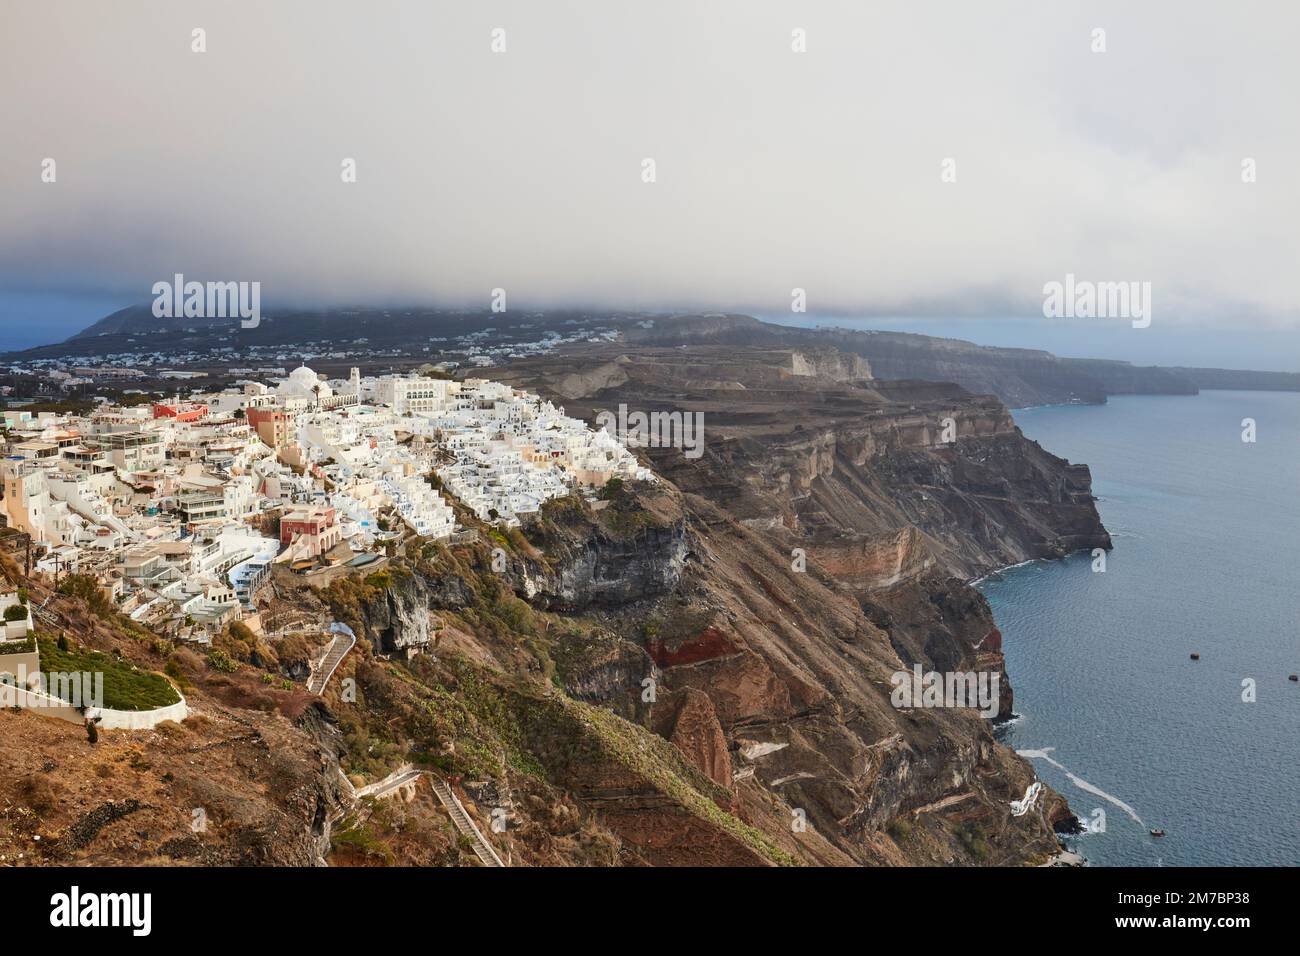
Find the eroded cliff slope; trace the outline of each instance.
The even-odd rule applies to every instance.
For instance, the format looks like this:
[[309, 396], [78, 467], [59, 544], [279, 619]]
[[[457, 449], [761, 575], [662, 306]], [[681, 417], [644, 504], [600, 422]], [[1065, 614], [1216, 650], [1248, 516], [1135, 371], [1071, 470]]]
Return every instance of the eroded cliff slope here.
[[[383, 568], [327, 582], [278, 573], [268, 614], [277, 634], [224, 633], [209, 654], [178, 646], [69, 596], [50, 603], [79, 641], [173, 676], [200, 716], [144, 735], [108, 730], [89, 753], [80, 729], [27, 714], [0, 714], [10, 833], [0, 852], [26, 847], [26, 860], [106, 863], [191, 862], [471, 865], [476, 858], [424, 781], [446, 781], [497, 853], [512, 865], [1033, 864], [1050, 859], [1069, 808], [1049, 790], [1022, 816], [1010, 811], [1034, 780], [1032, 767], [995, 741], [990, 722], [971, 708], [894, 707], [891, 678], [900, 670], [975, 671], [999, 678], [995, 710], [1005, 717], [1013, 703], [999, 636], [986, 603], [966, 581], [998, 565], [1110, 544], [1093, 508], [1087, 467], [1068, 464], [1023, 438], [1000, 402], [937, 383], [875, 381], [869, 365], [826, 349], [629, 349], [625, 346], [526, 362], [501, 372], [589, 417], [619, 408], [703, 415], [702, 445], [642, 449], [662, 481], [550, 502], [522, 528], [507, 533], [458, 513], [478, 537], [451, 545], [406, 538]], [[349, 623], [361, 640], [317, 699], [301, 683], [327, 637], [312, 630], [330, 619]], [[387, 799], [357, 798], [355, 791], [409, 767], [428, 772]], [[50, 762], [60, 770], [55, 794], [39, 784]], [[192, 830], [195, 807], [215, 825]]]

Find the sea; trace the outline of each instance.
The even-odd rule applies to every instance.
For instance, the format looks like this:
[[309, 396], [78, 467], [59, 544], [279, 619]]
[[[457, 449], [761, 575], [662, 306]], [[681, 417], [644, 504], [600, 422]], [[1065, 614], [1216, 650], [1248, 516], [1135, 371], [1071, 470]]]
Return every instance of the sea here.
[[1103, 561], [1089, 552], [1007, 568], [978, 582], [1002, 631], [1016, 717], [997, 731], [1003, 741], [1028, 757], [1041, 779], [1066, 798], [1088, 831], [1066, 841], [1093, 866], [1294, 866], [1300, 864], [1300, 685], [1287, 678], [1300, 672], [1300, 393], [1207, 390], [1196, 396], [1114, 396], [1103, 406], [1055, 406], [1018, 410], [1013, 415], [1023, 432], [1053, 454], [1090, 465], [1101, 517], [1115, 544]]

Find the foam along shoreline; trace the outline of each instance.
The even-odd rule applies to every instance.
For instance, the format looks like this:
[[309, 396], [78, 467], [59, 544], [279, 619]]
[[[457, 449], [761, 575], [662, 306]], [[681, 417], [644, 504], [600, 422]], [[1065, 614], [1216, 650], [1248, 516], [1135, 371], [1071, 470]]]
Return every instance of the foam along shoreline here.
[[1138, 824], [1143, 827], [1147, 826], [1134, 809], [1130, 805], [1084, 780], [1073, 773], [1069, 769], [1048, 755], [1056, 748], [1050, 747], [1038, 749], [1025, 749], [1015, 751], [1018, 755], [1028, 759], [1038, 758], [1043, 760], [1062, 771], [1072, 784], [1084, 791], [1108, 801], [1123, 811]]
[[1086, 858], [1075, 851], [1063, 849], [1047, 861], [1039, 865], [1039, 868], [1068, 867], [1081, 867], [1086, 865]]
[[997, 568], [967, 582], [968, 586], [974, 587], [991, 578], [997, 577], [1010, 570], [1040, 562], [1046, 562], [1052, 560], [1060, 560], [1059, 558], [1055, 559], [1043, 558], [1031, 558], [1031, 559]]

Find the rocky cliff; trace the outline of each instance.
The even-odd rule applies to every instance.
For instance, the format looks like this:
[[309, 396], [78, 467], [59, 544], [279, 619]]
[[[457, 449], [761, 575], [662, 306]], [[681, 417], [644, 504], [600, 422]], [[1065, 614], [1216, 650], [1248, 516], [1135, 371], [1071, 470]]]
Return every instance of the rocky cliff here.
[[[159, 856], [229, 862], [436, 865], [474, 862], [432, 793], [420, 785], [377, 805], [349, 794], [408, 765], [429, 770], [455, 787], [472, 817], [511, 864], [616, 864], [777, 865], [1031, 864], [1050, 859], [1070, 810], [1050, 790], [1022, 817], [1009, 812], [1034, 780], [1032, 767], [1001, 745], [974, 699], [928, 707], [892, 699], [901, 672], [969, 673], [987, 680], [989, 717], [1012, 712], [1011, 671], [986, 602], [966, 581], [994, 566], [1110, 544], [1093, 507], [1086, 467], [1065, 462], [1023, 438], [1001, 402], [941, 383], [869, 379], [858, 360], [800, 348], [635, 348], [619, 345], [519, 363], [499, 375], [540, 390], [586, 418], [617, 406], [703, 415], [705, 440], [698, 457], [677, 446], [642, 449], [661, 480], [548, 502], [523, 528], [503, 532], [459, 513], [478, 538], [451, 546], [409, 538], [384, 568], [323, 583], [277, 576], [269, 616], [298, 622], [303, 634], [224, 633], [207, 656], [170, 645], [122, 621], [77, 632], [175, 676], [202, 717], [141, 743], [120, 732], [106, 732], [104, 748], [133, 768], [105, 792], [114, 802], [100, 828], [75, 853], [86, 862], [139, 862]], [[296, 680], [323, 640], [311, 623], [347, 622], [361, 639], [317, 701]], [[140, 838], [117, 812], [129, 789], [153, 808]], [[206, 836], [179, 832], [193, 803], [228, 823]], [[48, 809], [49, 844], [82, 826], [75, 815]], [[28, 779], [37, 768], [11, 748], [4, 757]], [[71, 773], [83, 802], [97, 785], [82, 772]], [[79, 730], [51, 729], [65, 743], [69, 762]]]
[[1072, 403], [1103, 404], [1108, 394], [1192, 394], [1214, 382], [1250, 382], [1254, 385], [1220, 385], [1216, 387], [1276, 387], [1281, 377], [1274, 373], [1144, 367], [1120, 361], [1062, 358], [1042, 350], [988, 347], [961, 340], [908, 333], [832, 328], [808, 329], [776, 325], [741, 315], [697, 317], [677, 316], [628, 326], [624, 333], [628, 342], [641, 346], [688, 345], [695, 347], [717, 345], [752, 347], [832, 348], [865, 359], [876, 378], [889, 380], [912, 379], [956, 383], [972, 393], [995, 395], [1009, 407]]
[[[891, 675], [914, 664], [938, 671], [982, 671], [999, 675], [997, 711], [1006, 716], [1013, 704], [999, 637], [984, 599], [963, 581], [996, 566], [1110, 544], [1094, 508], [1087, 467], [1070, 465], [1023, 438], [1000, 402], [951, 386], [922, 383], [845, 382], [817, 374], [775, 385], [765, 370], [737, 376], [735, 366], [768, 362], [774, 353], [692, 348], [689, 353], [644, 349], [619, 356], [626, 382], [569, 399], [569, 411], [589, 415], [622, 403], [647, 411], [702, 412], [709, 440], [700, 459], [673, 448], [646, 449], [650, 461], [680, 494], [690, 543], [684, 571], [672, 592], [609, 611], [605, 618], [616, 639], [567, 648], [561, 674], [572, 693], [607, 706], [672, 741], [714, 782], [734, 788], [739, 806], [762, 805], [814, 821], [818, 832], [849, 858], [863, 862], [1025, 860], [1052, 847], [1050, 823], [1068, 815], [1058, 798], [1032, 834], [1006, 828], [1000, 800], [1020, 798], [1033, 772], [994, 741], [987, 723], [968, 710], [897, 710], [887, 701]], [[583, 368], [572, 360], [522, 362], [509, 373], [544, 391], [551, 376]], [[741, 389], [707, 387], [723, 364]], [[654, 681], [655, 699], [649, 706], [642, 696], [647, 676]], [[963, 844], [977, 830], [980, 853]]]

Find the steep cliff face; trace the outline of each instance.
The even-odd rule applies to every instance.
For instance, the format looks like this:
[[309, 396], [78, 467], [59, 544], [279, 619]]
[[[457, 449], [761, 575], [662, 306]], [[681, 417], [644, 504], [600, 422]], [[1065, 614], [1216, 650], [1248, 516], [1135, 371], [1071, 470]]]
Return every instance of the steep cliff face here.
[[766, 323], [746, 316], [675, 316], [656, 320], [651, 326], [630, 325], [624, 330], [627, 341], [641, 347], [689, 345], [694, 348], [722, 345], [733, 347], [829, 347], [867, 361], [875, 378], [883, 380], [920, 380], [957, 383], [973, 394], [993, 394], [1010, 407], [1072, 403], [1101, 404], [1108, 394], [1192, 394], [1216, 379], [1214, 372], [1224, 381], [1256, 383], [1218, 387], [1257, 387], [1275, 373], [1246, 372], [1233, 374], [1221, 371], [1136, 366], [1123, 361], [1062, 358], [1042, 350], [982, 346], [964, 340], [898, 332], [795, 328]]
[[[1055, 850], [1050, 815], [1065, 813], [1057, 797], [1044, 802], [1044, 816], [1012, 820], [1006, 807], [1034, 780], [1031, 768], [995, 744], [986, 721], [971, 710], [896, 708], [889, 698], [893, 675], [912, 666], [997, 673], [1003, 679], [993, 706], [1005, 712], [1011, 704], [996, 631], [980, 595], [943, 572], [914, 528], [881, 537], [865, 580], [860, 567], [840, 579], [810, 555], [804, 570], [791, 560], [792, 532], [749, 527], [707, 498], [662, 485], [619, 492], [598, 512], [572, 501], [553, 504], [519, 536], [452, 549], [435, 548], [380, 587], [368, 585], [352, 610], [349, 585], [337, 584], [328, 601], [380, 647], [390, 623], [433, 610], [444, 624], [430, 650], [410, 664], [419, 682], [413, 696], [465, 698], [468, 673], [513, 675], [506, 718], [494, 703], [474, 725], [453, 721], [437, 737], [408, 744], [440, 752], [454, 740], [455, 766], [474, 780], [485, 775], [476, 753], [524, 746], [527, 753], [488, 774], [504, 794], [542, 785], [510, 768], [532, 764], [543, 768], [542, 802], [559, 798], [545, 788], [560, 785], [573, 795], [578, 818], [606, 828], [626, 853], [653, 862], [979, 863], [1040, 861]], [[594, 553], [596, 565], [620, 569], [622, 602], [608, 603], [569, 590]], [[369, 711], [391, 741], [422, 726], [399, 712], [373, 712], [380, 695], [361, 680]], [[647, 745], [648, 733], [671, 745], [682, 765], [631, 758]], [[575, 762], [565, 742], [580, 724], [603, 756]], [[651, 543], [631, 563], [624, 558], [635, 540]], [[548, 703], [547, 673], [565, 701]], [[356, 740], [353, 713], [343, 709], [345, 732]], [[494, 546], [506, 557], [493, 563]]]
[[[702, 458], [669, 447], [645, 450], [656, 469], [680, 492], [690, 540], [685, 569], [672, 592], [606, 613], [614, 641], [567, 648], [564, 685], [681, 744], [682, 752], [717, 783], [727, 780], [717, 756], [718, 734], [727, 742], [738, 813], [756, 813], [759, 805], [812, 822], [818, 833], [851, 858], [863, 862], [1026, 861], [1053, 849], [1051, 822], [1069, 815], [1062, 801], [1051, 795], [1037, 823], [1010, 817], [1007, 807], [1034, 779], [1030, 768], [995, 742], [987, 722], [969, 708], [898, 708], [889, 700], [895, 674], [918, 665], [926, 671], [979, 673], [989, 678], [990, 710], [1003, 717], [1011, 712], [1012, 694], [998, 634], [986, 601], [963, 581], [999, 565], [1110, 544], [1093, 505], [1086, 467], [1070, 465], [1023, 438], [1001, 402], [948, 385], [919, 382], [841, 382], [819, 375], [775, 386], [766, 372], [737, 376], [736, 366], [771, 361], [772, 352], [692, 350], [686, 359], [674, 352], [624, 353], [625, 386], [569, 399], [569, 411], [586, 414], [621, 403], [648, 411], [667, 409], [703, 413], [707, 437]], [[743, 391], [684, 385], [671, 391], [670, 360], [684, 382], [709, 382], [714, 362], [725, 363]], [[520, 363], [530, 383], [544, 388], [549, 375], [544, 363]]]
[[[987, 722], [969, 710], [897, 709], [888, 699], [893, 675], [919, 662], [927, 669], [983, 671], [1000, 675], [995, 710], [1010, 711], [1010, 687], [1004, 675], [1000, 641], [985, 603], [959, 580], [926, 569], [886, 587], [857, 589], [833, 578], [814, 562], [802, 573], [791, 566], [789, 540], [747, 527], [701, 498], [687, 495], [694, 555], [675, 593], [606, 618], [615, 639], [596, 650], [568, 645], [561, 681], [570, 692], [606, 706], [674, 742], [691, 762], [717, 784], [734, 787], [734, 809], [743, 819], [758, 820], [760, 806], [785, 828], [796, 818], [851, 859], [866, 863], [1022, 862], [1046, 857], [1055, 847], [1049, 819], [1013, 821], [1006, 807], [1033, 781], [1033, 770], [994, 742]], [[971, 855], [960, 841], [965, 824], [978, 829], [986, 856]], [[947, 799], [961, 812], [959, 820], [930, 807]]]
[[[1127, 362], [1110, 360], [1065, 358], [1060, 360], [1061, 364], [1071, 370], [1083, 374], [1099, 383], [1107, 395], [1135, 394], [1194, 395], [1199, 391], [1197, 383], [1187, 370], [1154, 366], [1136, 366]], [[1253, 375], [1262, 375], [1266, 373], [1249, 373]]]
[[[362, 594], [346, 583], [330, 592], [334, 612], [358, 621], [376, 653], [411, 654], [433, 648], [446, 621], [446, 612], [472, 606], [482, 598], [484, 573], [539, 608], [569, 613], [631, 605], [671, 592], [679, 580], [687, 558], [689, 539], [685, 517], [671, 497], [650, 493], [625, 527], [615, 509], [603, 520], [567, 501], [546, 508], [546, 517], [535, 522], [531, 531], [541, 547], [533, 547], [524, 539], [484, 537], [483, 546], [468, 552], [474, 559], [433, 565], [415, 562], [416, 572], [404, 563], [364, 579]], [[657, 516], [648, 509], [658, 505]]]
[[602, 526], [592, 538], [572, 534], [571, 524], [548, 523], [551, 531], [545, 538], [545, 558], [526, 558], [510, 566], [509, 579], [518, 592], [543, 607], [577, 611], [592, 606], [622, 606], [669, 593], [677, 585], [685, 565], [688, 548], [686, 520], [677, 508], [677, 514], [669, 520], [638, 523], [636, 527], [614, 534]]
[[[871, 382], [871, 387], [784, 395], [780, 417], [763, 406], [764, 397], [751, 392], [720, 415], [715, 408], [704, 457], [693, 460], [672, 451], [649, 450], [656, 465], [677, 486], [710, 499], [753, 528], [782, 529], [804, 540], [805, 547], [846, 570], [855, 559], [869, 576], [871, 561], [898, 562], [898, 575], [937, 563], [950, 573], [968, 577], [1035, 557], [1057, 557], [1076, 549], [1111, 546], [1095, 510], [1087, 466], [1067, 463], [1024, 438], [1003, 405], [990, 396], [970, 396], [952, 385]], [[891, 555], [900, 534], [908, 535], [906, 546]]]

